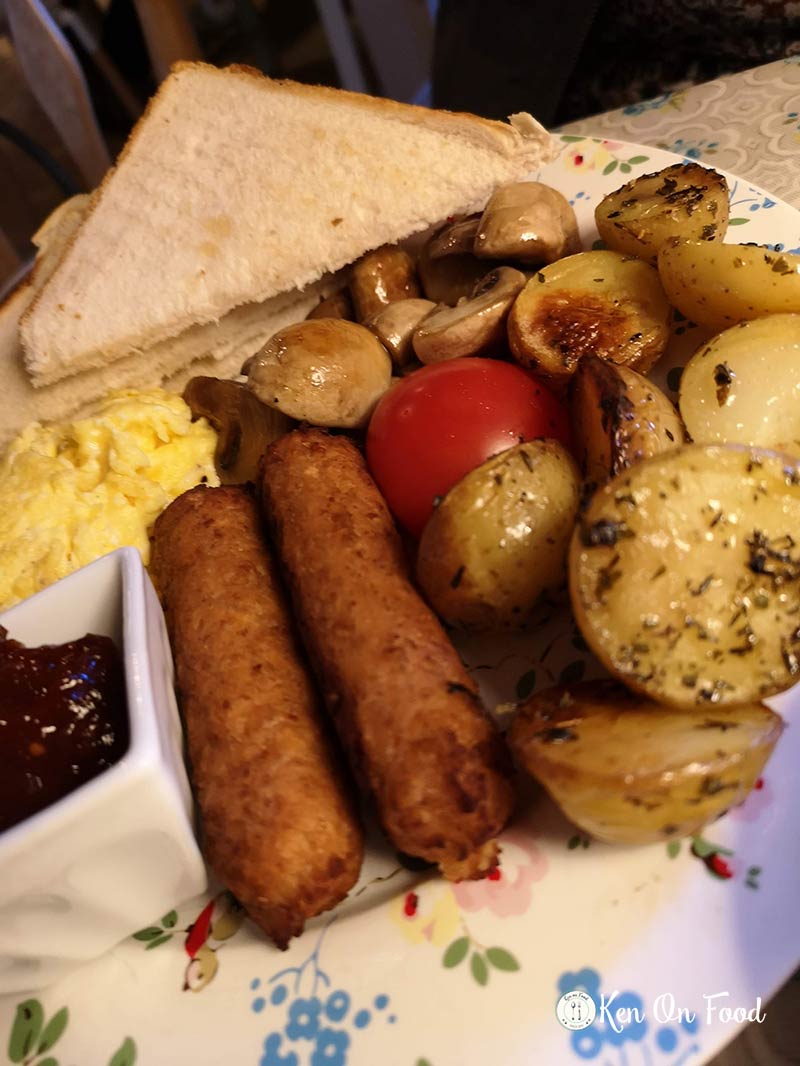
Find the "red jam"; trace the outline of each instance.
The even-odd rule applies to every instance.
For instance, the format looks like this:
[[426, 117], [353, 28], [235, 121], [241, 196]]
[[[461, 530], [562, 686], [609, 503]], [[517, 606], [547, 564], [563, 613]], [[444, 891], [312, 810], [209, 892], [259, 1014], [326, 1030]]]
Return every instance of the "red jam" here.
[[12, 640], [0, 626], [0, 832], [57, 801], [119, 760], [127, 749], [129, 740], [123, 665], [120, 654], [111, 638], [92, 635], [61, 645], [30, 648]]

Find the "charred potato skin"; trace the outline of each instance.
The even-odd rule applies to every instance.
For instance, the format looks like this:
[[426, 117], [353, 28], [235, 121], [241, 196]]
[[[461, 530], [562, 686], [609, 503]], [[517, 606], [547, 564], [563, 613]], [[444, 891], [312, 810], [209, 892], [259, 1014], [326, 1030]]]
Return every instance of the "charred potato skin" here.
[[641, 844], [678, 838], [694, 833], [744, 800], [754, 786], [783, 730], [782, 718], [759, 702], [699, 714], [661, 706], [635, 695], [618, 682], [602, 680], [548, 689], [536, 694], [519, 707], [507, 735], [516, 763], [540, 782], [575, 825], [599, 839], [612, 843]]
[[554, 440], [539, 440], [521, 444], [495, 456], [465, 476], [439, 504], [422, 533], [417, 557], [416, 580], [433, 608], [449, 625], [469, 631], [480, 631], [524, 625], [541, 595], [564, 584], [566, 552], [579, 506], [580, 476], [575, 462], [563, 446]]
[[584, 355], [591, 353], [614, 363], [626, 365], [644, 374], [662, 357], [670, 336], [671, 309], [654, 269], [640, 260], [608, 251], [580, 252], [544, 267], [530, 279], [512, 308], [508, 321], [508, 336], [511, 352], [517, 361], [559, 385], [566, 385]]
[[588, 645], [605, 668], [627, 686], [661, 703], [696, 711], [765, 699], [792, 686], [800, 677], [800, 553], [793, 533], [800, 527], [800, 461], [779, 453], [736, 445], [687, 445], [637, 464], [601, 487], [585, 505], [573, 535], [569, 563], [569, 585], [574, 617]]
[[729, 203], [728, 186], [725, 177], [713, 169], [690, 162], [675, 164], [653, 174], [639, 176], [603, 198], [595, 210], [595, 219], [600, 236], [608, 248], [627, 255], [634, 255], [656, 266], [659, 248], [668, 240], [674, 237], [702, 241], [723, 241], [729, 221]]
[[593, 355], [587, 355], [580, 362], [569, 387], [569, 401], [573, 435], [581, 467], [589, 484], [596, 487], [639, 461], [679, 446], [685, 442], [685, 431], [678, 412], [665, 394], [647, 378], [632, 369], [611, 364]]

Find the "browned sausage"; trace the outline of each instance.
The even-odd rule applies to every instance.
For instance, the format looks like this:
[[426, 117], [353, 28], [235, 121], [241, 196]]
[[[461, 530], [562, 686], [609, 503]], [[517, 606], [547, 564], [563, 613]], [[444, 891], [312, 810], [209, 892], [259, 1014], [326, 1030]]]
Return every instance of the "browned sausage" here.
[[478, 691], [437, 620], [410, 583], [400, 541], [387, 508], [353, 442], [312, 429], [300, 429], [269, 446], [263, 464], [263, 503], [292, 595], [300, 630], [355, 774], [374, 797], [383, 829], [398, 850], [437, 863], [446, 878], [482, 877], [496, 865], [497, 848], [494, 838], [512, 813], [513, 797], [508, 755], [503, 740], [479, 702]]
[[363, 854], [362, 833], [321, 719], [317, 695], [305, 667], [273, 560], [265, 546], [258, 507], [246, 489], [229, 487], [188, 491], [169, 506], [155, 524], [151, 570], [164, 606], [172, 645], [194, 783], [203, 823], [204, 853], [215, 872], [280, 948], [302, 931], [305, 920], [337, 904], [358, 878]]

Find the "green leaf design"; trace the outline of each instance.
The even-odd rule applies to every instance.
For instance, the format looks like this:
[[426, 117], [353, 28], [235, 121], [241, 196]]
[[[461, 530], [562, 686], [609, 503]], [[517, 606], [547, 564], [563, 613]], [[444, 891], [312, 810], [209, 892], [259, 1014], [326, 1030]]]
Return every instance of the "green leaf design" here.
[[516, 686], [516, 694], [518, 699], [525, 699], [533, 693], [536, 683], [536, 670], [529, 670], [518, 679]]
[[681, 840], [672, 840], [667, 843], [667, 854], [670, 859], [674, 859], [679, 853], [681, 849]]
[[12, 1063], [22, 1063], [31, 1053], [35, 1047], [40, 1035], [44, 1018], [44, 1013], [40, 1002], [34, 998], [23, 1002], [17, 1006], [8, 1046], [8, 1057]]
[[567, 843], [567, 848], [570, 850], [574, 850], [580, 846], [581, 841], [581, 837], [578, 835], [573, 835]]
[[423, 1058], [419, 1058], [414, 1066], [431, 1066], [429, 1060]]
[[[69, 1018], [69, 1013], [67, 1008], [63, 1007], [54, 1015], [46, 1025], [42, 1033], [36, 1053], [40, 1055], [52, 1049], [63, 1033], [67, 1025]], [[37, 1066], [44, 1066], [41, 1063]]]
[[133, 1066], [136, 1060], [136, 1046], [134, 1042], [130, 1037], [126, 1037], [119, 1049], [114, 1054], [109, 1062], [109, 1066]]
[[150, 941], [147, 945], [146, 950], [150, 950], [172, 939], [173, 934], [168, 933], [163, 935], [162, 935], [155, 939]]
[[716, 847], [698, 836], [692, 837], [692, 850], [697, 857], [703, 859], [711, 855], [717, 850]]
[[581, 680], [585, 674], [586, 666], [585, 662], [581, 660], [576, 660], [569, 663], [564, 667], [559, 676], [559, 684], [565, 685], [577, 682]]
[[161, 919], [161, 924], [168, 929], [172, 929], [176, 925], [178, 917], [176, 910], [172, 910]]
[[442, 960], [442, 963], [445, 968], [453, 968], [459, 965], [465, 958], [469, 949], [469, 937], [461, 937], [452, 942], [446, 950]]
[[731, 226], [737, 226], [749, 223], [750, 219], [745, 217], [737, 217], [733, 218], [730, 218], [728, 224]]
[[613, 160], [607, 164], [603, 171], [603, 175], [607, 175], [613, 172], [617, 168], [618, 164], [618, 160]]
[[39, 1061], [34, 1066], [59, 1066], [58, 1060], [53, 1057], [49, 1056], [47, 1058]]
[[620, 171], [626, 174], [631, 173], [631, 167], [628, 162], [621, 162], [620, 165]]
[[699, 836], [692, 836], [692, 851], [699, 858], [704, 859], [714, 854], [718, 854], [722, 856], [731, 856], [735, 853], [730, 849], [709, 842]]
[[478, 952], [473, 952], [470, 962], [470, 967], [472, 975], [476, 982], [481, 986], [486, 986], [489, 979], [489, 970], [484, 956]]
[[640, 164], [648, 161], [649, 157], [645, 155], [637, 155], [629, 158], [628, 163], [633, 164]]
[[585, 140], [585, 138], [581, 135], [567, 135], [561, 134], [560, 139], [565, 143], [573, 143]]
[[486, 950], [486, 957], [491, 966], [499, 970], [507, 972], [519, 971], [520, 965], [516, 958], [506, 949], [498, 947], [492, 947]]
[[139, 941], [150, 941], [162, 935], [163, 931], [161, 927], [152, 926], [141, 930], [133, 934], [133, 938]]

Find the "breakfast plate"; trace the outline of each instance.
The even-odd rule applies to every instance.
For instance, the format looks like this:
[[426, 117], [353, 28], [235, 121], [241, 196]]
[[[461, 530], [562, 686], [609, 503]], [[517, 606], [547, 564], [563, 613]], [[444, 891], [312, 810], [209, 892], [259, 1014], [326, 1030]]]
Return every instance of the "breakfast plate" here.
[[[747, 1022], [763, 1020], [769, 998], [800, 962], [800, 914], [795, 904], [795, 873], [800, 867], [800, 839], [794, 823], [800, 743], [792, 726], [800, 701], [797, 689], [771, 702], [790, 724], [755, 789], [744, 803], [695, 838], [633, 849], [593, 842], [571, 827], [542, 793], [530, 787], [503, 839], [502, 868], [484, 881], [450, 884], [424, 870], [410, 869], [373, 834], [361, 880], [344, 905], [312, 922], [286, 952], [278, 952], [221, 887], [161, 914], [107, 955], [42, 991], [0, 1000], [0, 1044], [10, 1062], [44, 1066], [80, 1062], [88, 1066], [130, 1066], [134, 1063], [191, 1062], [196, 1066], [224, 1061], [281, 1066], [476, 1066], [490, 1060], [509, 1066], [593, 1062], [600, 1066], [701, 1066]], [[523, 635], [461, 640], [460, 649], [488, 704], [502, 718], [513, 702], [548, 684], [571, 682], [600, 675], [567, 611], [554, 605]], [[592, 212], [601, 198], [627, 181], [682, 160], [667, 152], [627, 143], [569, 136], [559, 158], [536, 176], [565, 193], [575, 209], [586, 249], [597, 239]], [[728, 175], [731, 203], [730, 239], [800, 253], [800, 213], [735, 176]], [[681, 366], [705, 336], [700, 329], [682, 320], [657, 376], [674, 399]]]

